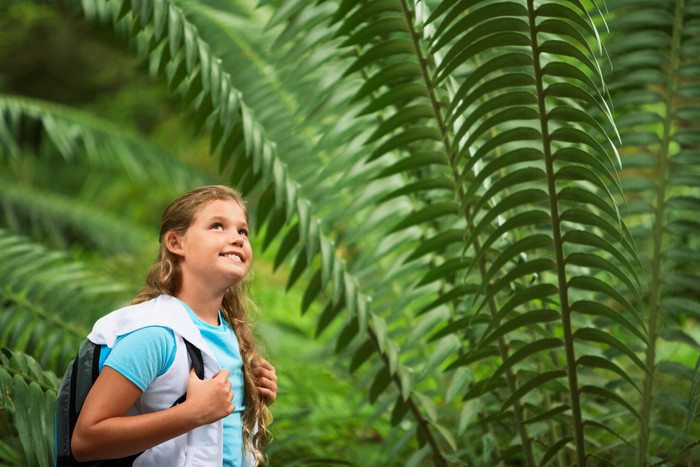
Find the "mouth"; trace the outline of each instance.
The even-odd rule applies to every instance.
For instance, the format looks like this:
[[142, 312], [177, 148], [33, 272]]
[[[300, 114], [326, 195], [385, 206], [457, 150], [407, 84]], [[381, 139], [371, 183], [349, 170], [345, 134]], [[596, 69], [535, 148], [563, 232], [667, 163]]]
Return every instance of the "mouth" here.
[[235, 262], [238, 262], [243, 263], [245, 260], [244, 256], [240, 253], [230, 252], [226, 253], [222, 253], [218, 256], [221, 256], [231, 260]]

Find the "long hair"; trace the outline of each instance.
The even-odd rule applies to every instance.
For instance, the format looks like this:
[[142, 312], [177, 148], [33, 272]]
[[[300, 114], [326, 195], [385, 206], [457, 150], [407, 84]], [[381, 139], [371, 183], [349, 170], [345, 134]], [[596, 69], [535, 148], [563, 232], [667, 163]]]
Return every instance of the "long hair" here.
[[[225, 319], [237, 336], [243, 362], [243, 371], [245, 387], [245, 410], [243, 416], [243, 434], [244, 444], [255, 455], [256, 463], [265, 461], [264, 452], [267, 442], [267, 428], [272, 419], [266, 405], [256, 390], [256, 379], [253, 371], [254, 365], [259, 356], [253, 334], [248, 321], [250, 311], [255, 308], [248, 295], [248, 280], [245, 278], [225, 291], [220, 310]], [[179, 235], [184, 235], [199, 211], [214, 200], [233, 200], [239, 203], [247, 216], [246, 204], [240, 193], [226, 186], [214, 185], [198, 188], [178, 196], [166, 207], [161, 220], [159, 236], [160, 247], [157, 259], [147, 274], [146, 285], [132, 300], [132, 304], [140, 303], [164, 294], [174, 296], [181, 285], [181, 273], [177, 257], [166, 248], [164, 239], [167, 232], [172, 231]]]

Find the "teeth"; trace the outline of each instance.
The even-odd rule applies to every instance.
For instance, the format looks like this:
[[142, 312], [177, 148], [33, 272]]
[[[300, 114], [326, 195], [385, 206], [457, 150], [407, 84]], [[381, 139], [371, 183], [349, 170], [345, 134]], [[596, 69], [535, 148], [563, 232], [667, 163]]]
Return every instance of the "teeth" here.
[[234, 259], [238, 261], [238, 262], [242, 262], [242, 260], [238, 255], [234, 254], [223, 254], [224, 257]]

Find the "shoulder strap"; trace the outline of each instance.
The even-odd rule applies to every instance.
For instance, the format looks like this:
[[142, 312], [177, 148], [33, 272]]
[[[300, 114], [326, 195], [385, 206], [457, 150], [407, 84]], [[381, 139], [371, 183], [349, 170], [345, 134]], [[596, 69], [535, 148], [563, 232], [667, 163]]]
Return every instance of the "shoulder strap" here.
[[[187, 340], [183, 338], [186, 348], [196, 374], [200, 379], [204, 379], [204, 370], [203, 359], [202, 354], [200, 349], [195, 346]], [[180, 404], [186, 400], [187, 393], [186, 392], [176, 400], [173, 404], [173, 406]]]
[[204, 372], [203, 359], [202, 354], [200, 349], [195, 346], [187, 340], [183, 338], [189, 356], [196, 374], [200, 379], [204, 379]]

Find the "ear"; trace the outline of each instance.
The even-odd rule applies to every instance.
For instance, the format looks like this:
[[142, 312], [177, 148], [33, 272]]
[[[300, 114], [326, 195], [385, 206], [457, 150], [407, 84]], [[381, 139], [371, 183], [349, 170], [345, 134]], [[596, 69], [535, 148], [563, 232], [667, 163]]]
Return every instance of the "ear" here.
[[184, 251], [182, 245], [181, 239], [179, 235], [173, 231], [168, 231], [165, 235], [164, 239], [164, 243], [167, 249], [172, 253], [179, 256], [184, 256]]

